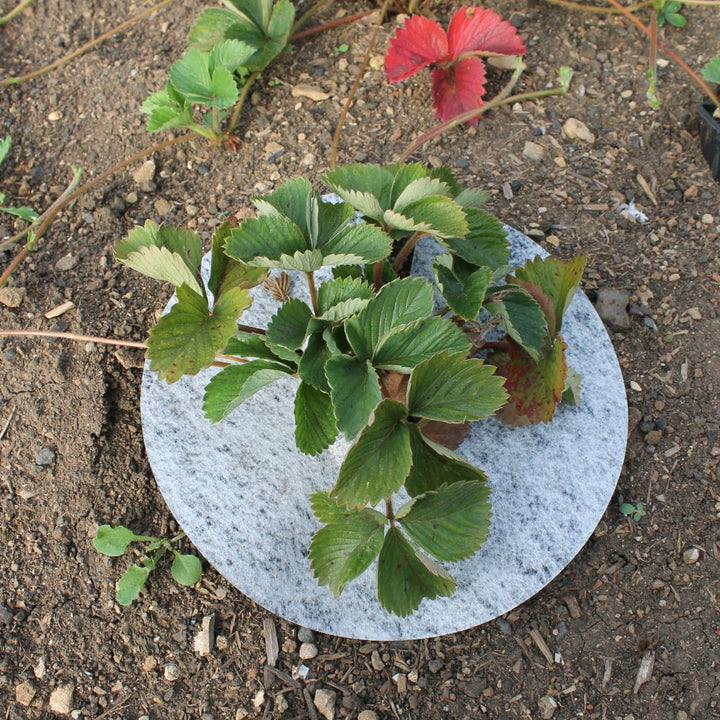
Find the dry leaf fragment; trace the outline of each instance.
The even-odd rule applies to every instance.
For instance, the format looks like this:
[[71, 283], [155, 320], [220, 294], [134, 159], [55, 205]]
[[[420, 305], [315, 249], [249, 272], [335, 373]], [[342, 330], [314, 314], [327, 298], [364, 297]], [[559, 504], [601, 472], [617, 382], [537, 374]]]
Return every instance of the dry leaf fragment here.
[[318, 87], [302, 83], [299, 83], [292, 88], [291, 93], [293, 97], [305, 97], [316, 102], [327, 100], [331, 95]]
[[75, 304], [71, 301], [67, 301], [53, 308], [45, 313], [44, 316], [47, 319], [51, 319], [56, 318], [64, 314], [70, 310], [76, 308]]
[[649, 184], [642, 174], [638, 174], [636, 178], [638, 182], [647, 196], [657, 208], [658, 202], [656, 197]]
[[638, 671], [633, 691], [636, 695], [642, 686], [644, 684], [650, 680], [654, 669], [655, 655], [654, 650], [646, 652], [641, 661]]

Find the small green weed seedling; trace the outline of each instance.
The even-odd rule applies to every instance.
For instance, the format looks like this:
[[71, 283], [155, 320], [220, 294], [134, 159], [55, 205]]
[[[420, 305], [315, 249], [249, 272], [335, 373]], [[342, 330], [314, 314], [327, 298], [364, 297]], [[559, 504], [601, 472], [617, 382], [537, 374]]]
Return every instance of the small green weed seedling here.
[[[0, 191], [0, 211], [9, 214], [19, 217], [26, 221], [31, 222], [38, 217], [38, 213], [31, 208], [26, 206], [16, 207], [4, 206], [5, 194]], [[0, 140], [0, 166], [8, 156], [12, 142], [12, 136], [8, 135], [2, 140]]]
[[199, 558], [190, 554], [182, 554], [172, 546], [186, 536], [182, 532], [172, 538], [162, 538], [138, 535], [124, 526], [103, 525], [99, 527], [92, 544], [98, 552], [111, 557], [118, 557], [124, 554], [132, 542], [145, 543], [144, 555], [140, 563], [129, 567], [117, 583], [116, 600], [120, 605], [127, 606], [139, 597], [140, 592], [151, 572], [155, 570], [164, 554], [169, 550], [173, 555], [171, 574], [180, 585], [190, 586], [198, 582], [202, 573], [202, 567]]
[[621, 514], [625, 516], [632, 517], [636, 522], [646, 515], [643, 502], [639, 502], [635, 505], [628, 503], [621, 504], [619, 509]]

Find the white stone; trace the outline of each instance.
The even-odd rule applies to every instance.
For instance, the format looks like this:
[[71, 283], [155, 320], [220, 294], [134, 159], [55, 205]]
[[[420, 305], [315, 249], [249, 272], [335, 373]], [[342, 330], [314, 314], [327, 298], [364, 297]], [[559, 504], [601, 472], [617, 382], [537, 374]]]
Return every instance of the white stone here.
[[700, 553], [699, 548], [693, 547], [686, 550], [683, 554], [683, 559], [686, 564], [693, 564], [697, 562], [700, 558]]
[[74, 690], [74, 683], [69, 683], [56, 688], [50, 693], [49, 703], [50, 709], [55, 713], [68, 715], [72, 710], [72, 706]]
[[203, 617], [201, 628], [194, 637], [194, 648], [195, 652], [202, 656], [210, 655], [214, 647], [215, 637], [214, 628], [215, 614]]
[[595, 136], [583, 122], [575, 118], [569, 118], [563, 125], [563, 131], [566, 137], [571, 140], [577, 139], [585, 142], [591, 144], [595, 142]]
[[540, 698], [538, 705], [543, 720], [550, 720], [553, 716], [558, 706], [557, 701], [551, 696], [547, 695]]
[[337, 693], [335, 691], [323, 689], [318, 689], [315, 693], [313, 702], [319, 713], [327, 720], [334, 720], [335, 714], [335, 709]]
[[316, 657], [318, 653], [318, 648], [314, 644], [308, 643], [302, 643], [299, 650], [299, 657], [303, 660], [308, 660], [312, 659]]
[[[227, 579], [256, 602], [293, 623], [333, 635], [378, 640], [420, 638], [459, 631], [499, 617], [538, 592], [563, 570], [589, 539], [612, 497], [624, 458], [627, 423], [627, 406], [622, 375], [604, 325], [583, 293], [576, 294], [562, 326], [570, 363], [582, 376], [582, 395], [579, 407], [561, 406], [551, 424], [514, 428], [492, 419], [473, 424], [470, 435], [457, 452], [486, 471], [492, 489], [493, 519], [488, 540], [473, 558], [447, 567], [458, 583], [454, 597], [425, 601], [408, 619], [390, 615], [376, 602], [376, 567], [349, 583], [338, 600], [314, 580], [307, 556], [308, 544], [319, 526], [310, 510], [308, 496], [316, 489], [332, 487], [349, 444], [342, 440], [315, 458], [300, 454], [294, 443], [294, 378], [265, 387], [221, 423], [210, 425], [201, 414], [204, 388], [215, 368], [167, 385], [146, 368], [142, 387], [142, 411], [145, 441], [153, 473], [170, 508], [194, 545]], [[265, 325], [280, 305], [263, 291], [254, 291], [256, 302], [242, 317], [246, 324]], [[510, 230], [514, 264], [545, 251], [523, 235]], [[431, 244], [422, 241], [417, 248], [414, 272], [427, 274], [431, 264]], [[292, 292], [307, 299], [303, 278], [295, 272]]]

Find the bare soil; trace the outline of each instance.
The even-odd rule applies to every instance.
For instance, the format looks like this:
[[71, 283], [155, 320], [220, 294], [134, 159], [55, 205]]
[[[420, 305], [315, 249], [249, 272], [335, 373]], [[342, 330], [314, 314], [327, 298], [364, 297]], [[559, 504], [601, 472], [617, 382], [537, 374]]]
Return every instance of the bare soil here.
[[[181, 588], [164, 572], [152, 578], [138, 603], [123, 609], [114, 602], [115, 581], [131, 560], [99, 557], [90, 543], [98, 524], [123, 524], [148, 535], [178, 531], [155, 485], [145, 454], [139, 413], [140, 355], [94, 344], [11, 338], [0, 341], [0, 429], [9, 423], [0, 443], [0, 706], [4, 720], [52, 718], [51, 692], [71, 684], [73, 717], [133, 719], [317, 718], [311, 701], [319, 688], [336, 692], [335, 716], [353, 720], [366, 709], [383, 719], [542, 718], [552, 696], [555, 719], [672, 720], [720, 718], [720, 556], [718, 467], [720, 463], [720, 310], [720, 190], [700, 153], [695, 109], [702, 95], [674, 65], [660, 68], [661, 108], [651, 109], [645, 99], [646, 40], [619, 18], [564, 11], [539, 0], [497, 0], [493, 7], [518, 24], [528, 44], [528, 68], [517, 90], [540, 89], [553, 82], [560, 63], [577, 72], [569, 95], [500, 110], [483, 119], [477, 129], [457, 128], [419, 152], [418, 160], [452, 166], [465, 183], [487, 187], [492, 211], [562, 257], [588, 252], [587, 293], [611, 287], [627, 294], [634, 314], [610, 332], [628, 385], [631, 419], [627, 458], [616, 495], [592, 539], [566, 570], [537, 596], [499, 620], [466, 632], [427, 641], [372, 644], [319, 635], [306, 680], [291, 679], [300, 661], [297, 628], [265, 611], [231, 587], [209, 566], [196, 588]], [[153, 185], [138, 186], [130, 170], [118, 174], [62, 213], [30, 258], [14, 274], [10, 285], [26, 293], [18, 307], [0, 306], [0, 327], [65, 330], [141, 340], [168, 297], [168, 289], [138, 278], [113, 262], [112, 244], [145, 219], [189, 226], [207, 239], [221, 218], [247, 216], [250, 196], [300, 173], [316, 181], [328, 166], [333, 129], [367, 45], [373, 18], [300, 41], [265, 73], [243, 118], [238, 151], [193, 142], [158, 153]], [[71, 165], [82, 166], [88, 178], [155, 141], [146, 134], [139, 104], [163, 82], [203, 4], [188, 0], [171, 6], [73, 63], [32, 82], [0, 89], [0, 136], [12, 134], [14, 145], [0, 178], [8, 202], [47, 208], [69, 182]], [[427, 75], [389, 86], [377, 62], [395, 28], [386, 22], [341, 140], [340, 161], [391, 162], [420, 130], [434, 125]], [[0, 77], [27, 71], [55, 58], [146, 7], [93, 0], [38, 0], [0, 31]], [[720, 18], [717, 8], [690, 8], [687, 28], [663, 32], [696, 67], [717, 52]], [[207, 657], [195, 654], [192, 641], [204, 616], [215, 614], [218, 645]], [[266, 666], [265, 635], [273, 623], [281, 646], [276, 672]], [[568, 139], [561, 130], [568, 117], [585, 122], [595, 142]], [[299, 82], [314, 84], [330, 95], [321, 102], [291, 95]], [[619, 514], [620, 502], [646, 503], [647, 515], [637, 522]], [[320, 17], [373, 8], [373, 3], [339, 1]], [[636, 223], [615, 209], [633, 199], [649, 222]], [[0, 214], [0, 239], [23, 225]], [[654, 661], [646, 683], [635, 686], [642, 661]], [[43, 316], [69, 299], [75, 306], [55, 319]], [[544, 150], [537, 160], [524, 155], [528, 140]], [[500, 88], [507, 76], [492, 70], [491, 87]], [[0, 271], [20, 248], [0, 253]], [[436, 15], [447, 21], [451, 4], [439, 3]]]

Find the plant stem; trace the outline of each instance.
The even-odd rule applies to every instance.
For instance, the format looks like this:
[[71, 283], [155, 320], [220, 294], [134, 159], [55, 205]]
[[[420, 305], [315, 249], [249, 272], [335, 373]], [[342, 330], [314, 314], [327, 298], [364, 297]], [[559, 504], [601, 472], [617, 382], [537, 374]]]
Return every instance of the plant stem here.
[[129, 347], [143, 349], [147, 349], [147, 345], [143, 342], [99, 337], [66, 332], [47, 331], [37, 330], [6, 330], [0, 329], [0, 337], [7, 336], [42, 337], [57, 339], [66, 339], [81, 342], [89, 342], [108, 345]]
[[417, 243], [424, 234], [422, 231], [417, 231], [406, 241], [393, 262], [393, 270], [397, 273]]
[[386, 512], [386, 517], [390, 520], [391, 526], [394, 525], [394, 521], [395, 517], [392, 502], [392, 497], [385, 498]]
[[516, 84], [525, 66], [520, 65], [513, 75], [503, 91], [490, 101], [481, 107], [461, 114], [436, 126], [422, 135], [410, 144], [406, 150], [399, 156], [396, 162], [405, 162], [417, 149], [430, 140], [447, 130], [462, 123], [480, 116], [487, 111], [501, 105], [506, 104], [556, 95], [565, 94], [568, 88], [564, 85], [546, 90], [523, 93], [510, 96], [509, 93]]
[[248, 77], [244, 85], [234, 109], [233, 112], [230, 123], [227, 129], [228, 134], [232, 133], [239, 121], [239, 117], [251, 87], [260, 74], [260, 71], [253, 71]]
[[371, 35], [367, 49], [348, 97], [339, 117], [332, 143], [330, 162], [330, 169], [334, 171], [336, 163], [339, 143], [344, 123], [350, 108], [351, 107], [363, 76], [369, 62], [372, 51], [374, 49], [377, 33], [385, 16], [391, 0], [384, 0], [380, 15]]
[[73, 60], [117, 33], [121, 32], [129, 27], [159, 10], [174, 1], [172, 0], [160, 0], [162, 1], [144, 11], [134, 17], [107, 31], [93, 40], [86, 43], [76, 50], [61, 58], [39, 69], [27, 74], [21, 76], [13, 77], [0, 81], [0, 87], [17, 84], [46, 74], [68, 62]]
[[23, 11], [33, 0], [22, 0], [14, 9], [10, 11], [5, 15], [0, 18], [0, 26], [6, 24]]
[[325, 6], [329, 4], [333, 0], [319, 0], [314, 5], [309, 8], [296, 20], [291, 29], [291, 36], [314, 15], [318, 12]]
[[381, 260], [375, 263], [374, 272], [373, 283], [374, 291], [377, 295], [380, 289], [382, 281], [382, 277], [383, 261]]
[[[113, 166], [65, 197], [62, 201], [54, 204], [53, 208], [45, 213], [42, 221], [35, 232], [35, 241], [40, 238], [60, 211], [71, 203], [85, 192], [127, 166], [156, 152], [171, 146], [194, 138], [193, 132], [157, 144], [128, 158]], [[27, 244], [0, 277], [0, 287], [2, 287], [20, 262], [28, 255], [29, 249]], [[8, 243], [18, 242], [27, 234], [31, 227], [29, 227], [9, 239]]]
[[238, 331], [248, 332], [249, 333], [262, 334], [266, 334], [266, 330], [261, 328], [240, 324], [238, 324], [237, 327]]
[[372, 14], [377, 11], [366, 11], [360, 13], [337, 19], [309, 29], [295, 33], [290, 37], [289, 42], [293, 42], [338, 26], [349, 24]]
[[[695, 71], [676, 53], [658, 39], [657, 44], [659, 48], [682, 68], [699, 87], [703, 90], [716, 106], [720, 107], [720, 99], [707, 82]], [[616, 0], [607, 0], [614, 6], [643, 32], [649, 37], [651, 36], [651, 31], [643, 22], [625, 8]]]
[[648, 74], [649, 84], [647, 92], [647, 97], [653, 107], [658, 107], [660, 103], [657, 94], [657, 46], [658, 41], [657, 24], [657, 12], [653, 10], [651, 17], [650, 48], [649, 53], [649, 61]]
[[305, 272], [306, 277], [312, 305], [313, 311], [315, 315], [319, 315], [318, 298], [317, 291], [314, 279], [314, 274], [311, 270], [311, 272]]

